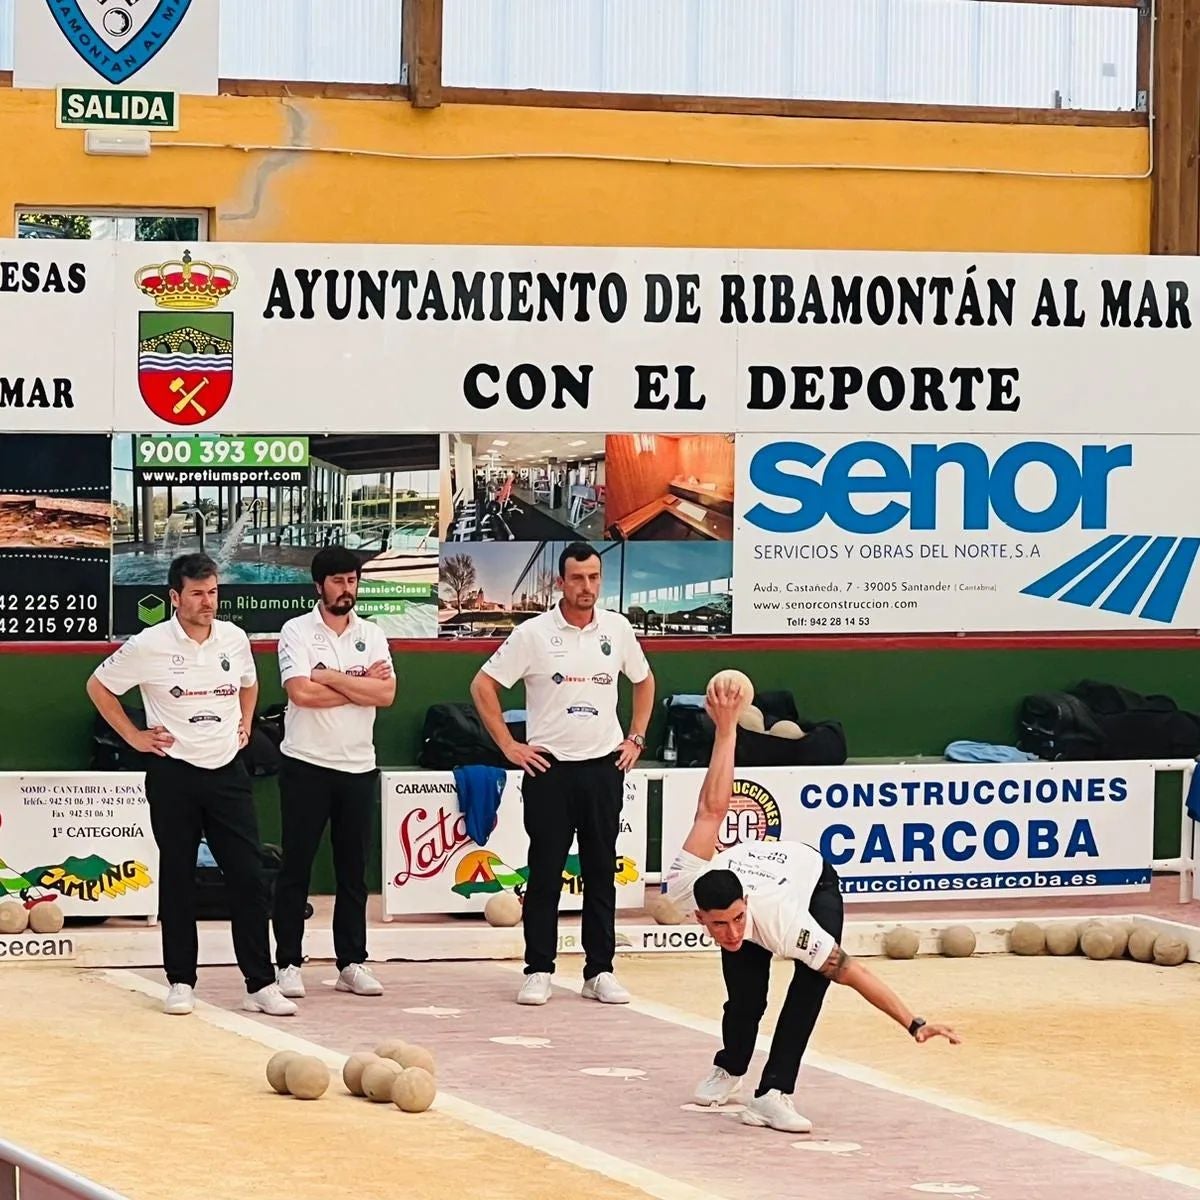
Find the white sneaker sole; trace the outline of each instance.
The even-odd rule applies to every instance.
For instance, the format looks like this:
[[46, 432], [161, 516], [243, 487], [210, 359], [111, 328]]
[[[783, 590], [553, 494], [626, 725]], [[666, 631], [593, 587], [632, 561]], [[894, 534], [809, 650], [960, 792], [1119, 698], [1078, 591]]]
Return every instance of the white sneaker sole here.
[[709, 1107], [719, 1107], [724, 1105], [735, 1099], [742, 1092], [740, 1083], [723, 1096], [715, 1098], [711, 1096], [694, 1095], [693, 1102], [700, 1106]]
[[806, 1120], [801, 1124], [786, 1128], [774, 1125], [767, 1119], [755, 1113], [748, 1106], [742, 1113], [741, 1120], [744, 1125], [762, 1128], [770, 1128], [776, 1131], [791, 1134], [806, 1134], [812, 1132], [812, 1123]]
[[291, 1016], [296, 1014], [297, 1008], [294, 1004], [289, 1008], [285, 1010], [272, 1011], [264, 1005], [250, 999], [246, 999], [243, 1003], [242, 1007], [244, 1011], [278, 1017]]
[[292, 1000], [297, 1000], [306, 998], [306, 991], [304, 988], [285, 990], [281, 987], [281, 994], [286, 998]]
[[582, 998], [590, 999], [607, 1004], [629, 1004], [632, 998], [627, 994], [618, 998], [607, 998], [599, 996], [594, 990], [590, 990], [585, 987], [581, 992]]
[[339, 980], [334, 987], [336, 991], [362, 996], [373, 997], [377, 997], [383, 995], [383, 990], [381, 986], [378, 990], [360, 990], [346, 984]]
[[185, 1007], [164, 1007], [164, 1015], [188, 1015], [192, 1014], [194, 1010], [194, 1006]]
[[521, 1005], [528, 1006], [542, 1006], [546, 1004], [550, 998], [549, 995], [544, 995], [530, 996], [519, 994], [516, 1002]]

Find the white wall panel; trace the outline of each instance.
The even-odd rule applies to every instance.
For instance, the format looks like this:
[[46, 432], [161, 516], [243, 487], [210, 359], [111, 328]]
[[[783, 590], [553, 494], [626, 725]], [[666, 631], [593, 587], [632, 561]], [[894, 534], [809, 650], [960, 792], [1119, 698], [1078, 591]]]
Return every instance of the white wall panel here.
[[[463, 86], [1041, 107], [1132, 109], [1135, 105], [1136, 11], [976, 0], [445, 0], [444, 83]], [[401, 0], [223, 0], [220, 73], [228, 77], [289, 79], [340, 82], [397, 82], [401, 72]], [[0, 69], [12, 66], [12, 0], [0, 0]]]

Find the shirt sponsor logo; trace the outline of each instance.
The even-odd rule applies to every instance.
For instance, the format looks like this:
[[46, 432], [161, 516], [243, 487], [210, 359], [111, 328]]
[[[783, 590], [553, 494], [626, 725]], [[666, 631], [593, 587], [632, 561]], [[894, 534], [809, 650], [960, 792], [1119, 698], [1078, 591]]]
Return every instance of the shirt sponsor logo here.
[[355, 649], [359, 652], [365, 652], [366, 648], [366, 642], [360, 639], [355, 642]]
[[596, 717], [600, 714], [594, 706], [581, 704], [569, 706], [566, 711], [568, 716], [579, 717]]
[[210, 723], [222, 723], [222, 718], [218, 715], [208, 711], [203, 711], [188, 717], [189, 723], [196, 724], [209, 722]]
[[801, 930], [796, 942], [796, 948], [803, 951], [808, 948], [810, 941], [810, 931], [806, 929]]
[[610, 686], [613, 682], [613, 678], [610, 674], [604, 673], [597, 673], [591, 677], [591, 683], [602, 686]]
[[222, 653], [219, 657], [219, 660], [222, 670], [228, 672], [231, 668], [229, 658], [227, 654]]
[[169, 689], [169, 693], [174, 699], [185, 698], [198, 698], [211, 696], [218, 697], [229, 697], [235, 695], [238, 690], [235, 686], [228, 684], [212, 689], [185, 689], [177, 685]]
[[556, 672], [551, 678], [552, 682], [558, 685], [565, 683], [569, 683], [580, 684], [588, 682], [587, 677], [576, 675], [566, 675]]
[[172, 655], [171, 660], [172, 665], [178, 667], [184, 665], [185, 661], [184, 656], [176, 654], [177, 655]]
[[606, 656], [611, 655], [612, 649], [610, 639], [605, 635], [601, 635], [600, 640], [600, 646], [602, 653]]

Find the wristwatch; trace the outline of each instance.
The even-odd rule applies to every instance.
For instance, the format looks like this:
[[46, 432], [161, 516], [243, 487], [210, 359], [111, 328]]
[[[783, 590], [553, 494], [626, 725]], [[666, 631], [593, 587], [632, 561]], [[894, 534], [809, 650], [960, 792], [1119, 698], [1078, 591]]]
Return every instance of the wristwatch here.
[[626, 740], [632, 743], [640, 749], [645, 749], [645, 738], [639, 734], [632, 733], [627, 736]]
[[920, 1017], [915, 1017], [908, 1027], [908, 1032], [910, 1036], [915, 1037], [919, 1030], [926, 1025], [925, 1019]]

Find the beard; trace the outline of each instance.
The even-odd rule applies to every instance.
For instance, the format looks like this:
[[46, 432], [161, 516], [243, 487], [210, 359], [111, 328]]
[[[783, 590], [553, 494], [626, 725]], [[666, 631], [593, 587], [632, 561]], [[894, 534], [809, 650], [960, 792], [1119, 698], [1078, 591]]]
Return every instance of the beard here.
[[327, 610], [333, 615], [340, 616], [348, 614], [354, 607], [355, 603], [355, 599], [347, 594], [343, 594], [337, 598], [336, 602], [326, 603]]

